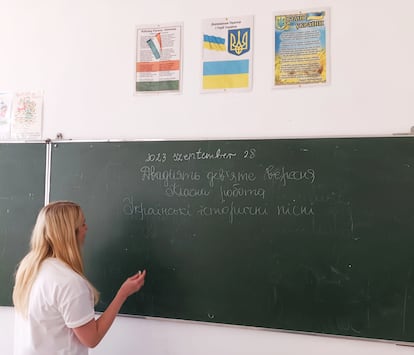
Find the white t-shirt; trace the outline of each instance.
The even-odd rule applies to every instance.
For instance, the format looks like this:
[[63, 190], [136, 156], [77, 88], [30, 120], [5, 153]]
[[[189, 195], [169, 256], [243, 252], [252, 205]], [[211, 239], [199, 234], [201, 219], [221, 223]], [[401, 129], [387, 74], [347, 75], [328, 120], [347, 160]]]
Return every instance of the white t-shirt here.
[[72, 329], [83, 325], [95, 318], [94, 309], [93, 294], [86, 280], [71, 269], [65, 263], [54, 258], [48, 258], [42, 264], [35, 280], [29, 297], [28, 314], [28, 320], [16, 312], [15, 323], [14, 355], [83, 355], [88, 354], [88, 348], [80, 343]]

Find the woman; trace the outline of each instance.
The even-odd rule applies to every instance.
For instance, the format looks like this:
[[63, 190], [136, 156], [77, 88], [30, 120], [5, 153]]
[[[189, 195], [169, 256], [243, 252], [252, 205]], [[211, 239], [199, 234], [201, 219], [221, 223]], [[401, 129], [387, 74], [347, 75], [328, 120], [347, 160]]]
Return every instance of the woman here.
[[94, 305], [98, 301], [99, 293], [88, 281], [85, 276], [81, 252], [87, 229], [85, 218], [81, 209], [77, 204], [69, 201], [58, 201], [49, 204], [40, 211], [32, 234], [30, 251], [22, 260], [17, 270], [13, 296], [13, 300], [16, 312], [15, 333], [15, 354], [21, 355], [88, 354], [88, 347], [95, 347], [102, 339], [112, 324], [123, 303], [132, 294], [140, 290], [144, 283], [146, 271], [139, 272], [125, 281], [108, 307], [99, 318], [95, 320]]

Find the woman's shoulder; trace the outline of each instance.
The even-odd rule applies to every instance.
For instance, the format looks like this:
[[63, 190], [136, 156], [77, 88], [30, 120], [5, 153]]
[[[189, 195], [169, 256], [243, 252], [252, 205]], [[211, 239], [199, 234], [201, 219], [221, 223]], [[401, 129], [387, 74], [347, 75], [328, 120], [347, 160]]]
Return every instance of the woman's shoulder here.
[[66, 263], [54, 257], [48, 257], [43, 261], [41, 266], [41, 270], [58, 270], [62, 272], [67, 272], [69, 273], [74, 272]]
[[78, 284], [83, 285], [87, 284], [86, 280], [72, 269], [64, 262], [56, 258], [49, 257], [43, 261], [39, 273], [39, 277], [43, 279], [56, 282], [62, 284]]

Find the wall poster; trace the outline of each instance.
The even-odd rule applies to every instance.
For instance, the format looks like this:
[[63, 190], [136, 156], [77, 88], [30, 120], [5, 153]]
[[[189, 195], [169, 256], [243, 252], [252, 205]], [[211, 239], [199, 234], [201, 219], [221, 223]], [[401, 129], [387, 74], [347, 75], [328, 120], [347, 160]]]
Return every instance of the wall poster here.
[[11, 112], [12, 104], [12, 99], [13, 97], [11, 93], [5, 92], [0, 92], [0, 140], [9, 139], [10, 137]]
[[13, 99], [11, 125], [11, 139], [41, 139], [42, 129], [43, 103], [43, 91], [23, 91], [19, 92], [16, 92]]
[[329, 68], [327, 51], [328, 37], [328, 12], [326, 9], [317, 11], [305, 12], [300, 11], [274, 15], [274, 28], [275, 38], [274, 48], [275, 52], [274, 63], [274, 87], [299, 86], [307, 84], [326, 84], [328, 80], [327, 76]]
[[170, 24], [168, 25], [158, 25], [137, 27], [136, 48], [136, 66], [135, 71], [136, 75], [135, 82], [135, 94], [143, 93], [166, 92], [181, 92], [182, 55], [182, 24]]
[[253, 26], [253, 16], [248, 16], [244, 17], [222, 18], [203, 20], [203, 42], [202, 85], [202, 92], [220, 91], [227, 90], [231, 91], [250, 90], [252, 86]]

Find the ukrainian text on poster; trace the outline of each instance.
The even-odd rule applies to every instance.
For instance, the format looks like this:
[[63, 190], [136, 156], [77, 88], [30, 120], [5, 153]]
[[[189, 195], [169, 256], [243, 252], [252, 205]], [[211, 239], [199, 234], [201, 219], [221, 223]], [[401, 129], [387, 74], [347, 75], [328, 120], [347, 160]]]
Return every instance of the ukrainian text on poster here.
[[181, 91], [181, 68], [182, 64], [181, 57], [182, 48], [181, 47], [182, 26], [177, 23], [172, 25], [161, 25], [149, 27], [143, 27], [137, 28], [136, 59], [136, 70], [135, 93], [156, 92], [177, 92]]
[[274, 87], [308, 84], [323, 84], [327, 83], [327, 10], [322, 11], [304, 12], [285, 14], [276, 14], [274, 18], [275, 24], [275, 38]]
[[253, 35], [253, 16], [246, 16], [244, 17], [222, 18], [208, 19], [203, 21], [203, 35], [202, 92], [251, 90], [252, 85], [252, 59], [253, 45], [252, 41]]

